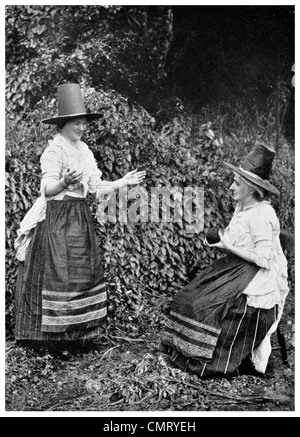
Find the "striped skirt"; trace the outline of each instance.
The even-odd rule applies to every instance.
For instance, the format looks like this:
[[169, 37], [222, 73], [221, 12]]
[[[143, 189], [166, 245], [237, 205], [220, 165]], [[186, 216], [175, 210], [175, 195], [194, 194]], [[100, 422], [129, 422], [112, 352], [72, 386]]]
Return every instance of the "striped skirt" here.
[[45, 220], [37, 224], [24, 262], [20, 262], [16, 286], [15, 305], [15, 340], [80, 340], [91, 339], [103, 333], [103, 326], [106, 320], [107, 308], [107, 300], [102, 261], [102, 255], [98, 245], [92, 216], [85, 199], [73, 198], [61, 201], [52, 200], [48, 202]]
[[276, 308], [268, 309], [253, 308], [247, 305], [247, 298], [243, 291], [260, 268], [235, 256], [230, 255], [214, 262], [185, 287], [175, 296], [162, 338], [161, 350], [171, 355], [173, 363], [183, 370], [192, 372], [201, 377], [210, 377], [220, 375], [233, 375], [241, 364], [261, 342], [276, 319]]

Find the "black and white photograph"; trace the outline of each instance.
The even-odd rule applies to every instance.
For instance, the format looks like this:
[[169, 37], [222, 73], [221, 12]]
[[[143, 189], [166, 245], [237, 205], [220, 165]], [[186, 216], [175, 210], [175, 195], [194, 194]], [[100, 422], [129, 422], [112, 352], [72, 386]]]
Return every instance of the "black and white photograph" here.
[[3, 417], [29, 417], [91, 416], [101, 418], [98, 432], [200, 432], [200, 417], [283, 417], [296, 415], [295, 286], [295, 43], [296, 24], [294, 4], [224, 4], [212, 3], [170, 4], [100, 3], [92, 4], [15, 4], [3, 5], [5, 75], [4, 108], [5, 239], [3, 299]]

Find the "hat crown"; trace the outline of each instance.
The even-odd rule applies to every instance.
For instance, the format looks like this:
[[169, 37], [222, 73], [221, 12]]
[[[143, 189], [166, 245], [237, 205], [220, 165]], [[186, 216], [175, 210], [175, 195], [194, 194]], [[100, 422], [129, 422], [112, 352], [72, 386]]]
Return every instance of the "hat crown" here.
[[241, 164], [241, 168], [254, 174], [258, 176], [264, 180], [268, 180], [272, 169], [272, 165], [275, 155], [275, 151], [269, 147], [265, 145], [261, 144], [256, 144], [253, 148], [247, 155], [244, 160]]
[[82, 114], [86, 113], [86, 111], [83, 99], [81, 92], [80, 85], [73, 83], [63, 84], [58, 86], [58, 117], [73, 116], [77, 114]]
[[238, 167], [229, 163], [224, 162], [224, 165], [238, 175], [242, 176], [253, 184], [258, 186], [268, 191], [278, 195], [279, 193], [278, 189], [269, 182], [269, 177], [271, 172], [273, 160], [275, 156], [275, 151], [271, 148], [263, 144], [256, 144], [251, 151], [247, 155], [242, 163]]
[[87, 112], [85, 108], [83, 97], [81, 93], [80, 85], [76, 83], [67, 83], [58, 86], [57, 95], [57, 115], [53, 117], [42, 120], [42, 123], [49, 124], [56, 124], [60, 121], [74, 118], [79, 117], [86, 117], [87, 121], [98, 119], [104, 115], [102, 113], [92, 112]]

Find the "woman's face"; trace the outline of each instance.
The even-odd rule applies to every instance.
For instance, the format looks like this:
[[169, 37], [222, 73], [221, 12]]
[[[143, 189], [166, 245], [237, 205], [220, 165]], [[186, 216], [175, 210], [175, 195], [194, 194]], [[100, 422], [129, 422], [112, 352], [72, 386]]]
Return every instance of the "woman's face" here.
[[87, 121], [85, 117], [81, 117], [73, 120], [68, 121], [63, 127], [61, 131], [62, 134], [68, 139], [72, 142], [76, 142], [80, 140], [87, 126]]
[[248, 199], [252, 197], [252, 189], [237, 175], [235, 175], [234, 180], [231, 186], [230, 187], [231, 192], [232, 190], [233, 199], [236, 201], [244, 202], [247, 198]]

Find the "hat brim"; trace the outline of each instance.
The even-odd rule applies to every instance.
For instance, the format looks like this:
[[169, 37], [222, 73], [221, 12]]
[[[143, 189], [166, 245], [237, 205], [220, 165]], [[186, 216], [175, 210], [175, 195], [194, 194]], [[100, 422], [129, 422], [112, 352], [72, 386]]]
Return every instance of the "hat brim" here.
[[61, 121], [65, 120], [78, 118], [80, 117], [84, 117], [89, 121], [95, 120], [103, 117], [103, 114], [99, 113], [81, 113], [77, 114], [61, 116], [57, 116], [42, 120], [42, 123], [47, 124], [55, 125]]
[[229, 163], [223, 162], [224, 166], [236, 173], [240, 175], [254, 184], [274, 194], [278, 195], [280, 194], [279, 190], [268, 181], [263, 180], [259, 180], [254, 176], [252, 177], [249, 173], [244, 171], [240, 168], [233, 165]]

